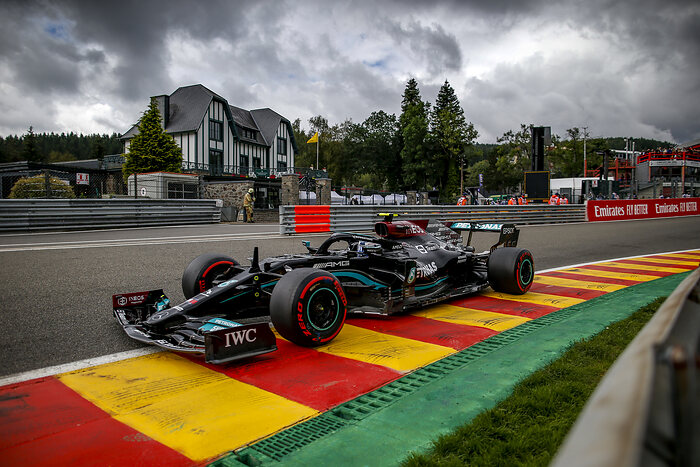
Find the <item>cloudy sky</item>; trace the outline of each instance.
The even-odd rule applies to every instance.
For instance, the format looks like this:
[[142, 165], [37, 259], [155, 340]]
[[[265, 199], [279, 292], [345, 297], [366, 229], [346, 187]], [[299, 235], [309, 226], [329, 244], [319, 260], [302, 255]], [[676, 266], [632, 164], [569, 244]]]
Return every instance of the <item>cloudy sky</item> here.
[[0, 136], [25, 133], [31, 124], [36, 132], [125, 133], [147, 107], [151, 95], [170, 94], [179, 87], [199, 83], [226, 98], [231, 104], [248, 109], [270, 107], [291, 120], [300, 118], [307, 129], [309, 117], [321, 114], [332, 124], [351, 119], [358, 124], [376, 109], [398, 114], [407, 79], [417, 79], [423, 99], [434, 103], [439, 86], [448, 79], [460, 99], [466, 115], [479, 131], [478, 141], [488, 143], [522, 123], [551, 126], [554, 134], [564, 135], [567, 128], [587, 127], [591, 136], [625, 136], [653, 138], [681, 143], [700, 138], [700, 3], [696, 0], [477, 0], [473, 1], [411, 0], [184, 1], [1, 0], [0, 5]]

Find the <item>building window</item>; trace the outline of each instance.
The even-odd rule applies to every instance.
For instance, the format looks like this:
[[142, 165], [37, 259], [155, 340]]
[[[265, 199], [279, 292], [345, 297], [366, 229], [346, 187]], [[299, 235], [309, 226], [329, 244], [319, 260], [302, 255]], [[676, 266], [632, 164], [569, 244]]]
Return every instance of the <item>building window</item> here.
[[285, 161], [278, 161], [277, 163], [277, 167], [279, 172], [286, 172], [287, 168], [287, 162]]
[[256, 132], [253, 130], [248, 129], [244, 128], [241, 128], [241, 137], [246, 139], [255, 140], [256, 138]]
[[261, 158], [258, 156], [253, 156], [252, 161], [253, 168], [261, 168]]
[[210, 140], [219, 141], [223, 141], [223, 122], [214, 120], [209, 120], [209, 136]]
[[168, 182], [168, 193], [167, 195], [168, 199], [197, 199], [197, 184], [181, 182]]
[[239, 174], [242, 175], [248, 175], [249, 167], [249, 159], [248, 155], [240, 155], [240, 163]]
[[278, 137], [277, 140], [277, 153], [280, 155], [287, 155], [287, 139], [285, 138]]

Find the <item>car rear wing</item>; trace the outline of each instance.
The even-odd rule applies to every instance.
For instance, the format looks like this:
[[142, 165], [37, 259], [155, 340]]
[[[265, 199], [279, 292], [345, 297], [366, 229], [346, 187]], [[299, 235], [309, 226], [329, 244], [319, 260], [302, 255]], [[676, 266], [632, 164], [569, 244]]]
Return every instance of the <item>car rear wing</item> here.
[[470, 222], [446, 222], [444, 224], [452, 230], [459, 232], [464, 231], [468, 231], [469, 233], [466, 245], [470, 246], [473, 232], [499, 232], [500, 234], [498, 242], [490, 248], [493, 250], [501, 245], [508, 247], [516, 247], [518, 242], [519, 235], [519, 231], [514, 224], [484, 223]]
[[[491, 251], [502, 245], [508, 247], [516, 247], [519, 235], [519, 231], [514, 224], [485, 223], [462, 221], [439, 221], [434, 219], [411, 220], [408, 221], [420, 227], [437, 239], [456, 246], [462, 242], [461, 231], [468, 231], [469, 233], [466, 246], [470, 246], [473, 232], [496, 232], [500, 233], [499, 239], [497, 243], [491, 247]], [[387, 223], [391, 224], [394, 218], [399, 215], [395, 213], [378, 213], [384, 220], [377, 224]], [[382, 235], [375, 225], [375, 230], [381, 237]]]

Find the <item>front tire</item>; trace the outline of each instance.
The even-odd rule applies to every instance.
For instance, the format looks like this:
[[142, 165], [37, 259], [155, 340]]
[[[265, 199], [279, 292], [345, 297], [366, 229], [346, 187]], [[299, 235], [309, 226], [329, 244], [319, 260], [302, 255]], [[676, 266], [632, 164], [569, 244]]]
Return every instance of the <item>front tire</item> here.
[[237, 266], [238, 262], [232, 258], [224, 255], [213, 253], [207, 253], [199, 256], [192, 260], [185, 269], [182, 278], [182, 288], [185, 298], [189, 299], [202, 292], [211, 288], [215, 279], [233, 266]]
[[328, 343], [335, 338], [342, 328], [345, 321], [347, 310], [347, 299], [340, 283], [335, 276], [325, 271], [311, 268], [301, 268], [291, 271], [283, 276], [274, 288], [270, 303], [270, 314], [273, 325], [282, 337], [300, 346], [313, 347]]
[[534, 279], [534, 260], [529, 250], [507, 247], [497, 249], [490, 253], [488, 264], [488, 280], [491, 286], [495, 291], [518, 295], [526, 293], [529, 289]]

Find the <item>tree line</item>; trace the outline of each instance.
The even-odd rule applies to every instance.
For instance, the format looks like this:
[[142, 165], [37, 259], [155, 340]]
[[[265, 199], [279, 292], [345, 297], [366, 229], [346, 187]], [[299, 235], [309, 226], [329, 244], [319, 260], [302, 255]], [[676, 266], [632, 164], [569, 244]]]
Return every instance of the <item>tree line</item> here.
[[[316, 144], [303, 144], [317, 132], [320, 136], [320, 168], [325, 168], [335, 185], [356, 186], [387, 191], [436, 190], [444, 201], [458, 197], [460, 187], [480, 187], [489, 192], [506, 193], [516, 189], [531, 166], [531, 124], [521, 124], [520, 129], [507, 131], [493, 144], [480, 144], [475, 142], [478, 132], [466, 118], [455, 93], [447, 80], [441, 87], [434, 105], [422, 99], [415, 78], [407, 82], [402, 98], [401, 113], [398, 117], [380, 110], [373, 112], [363, 123], [354, 123], [350, 120], [331, 126], [327, 119], [319, 115], [309, 119], [309, 131], [302, 130], [300, 118], [292, 124], [300, 150], [295, 165], [299, 167], [310, 167], [316, 164]], [[601, 167], [606, 153], [613, 149], [625, 149], [625, 138], [589, 138], [584, 128], [575, 127], [567, 130], [565, 136], [552, 135], [552, 145], [546, 148], [545, 167], [555, 177], [583, 177], [583, 141], [586, 137], [587, 169], [592, 170]], [[635, 140], [635, 150], [640, 151], [671, 147], [671, 143], [639, 138]]]
[[101, 134], [82, 135], [71, 132], [58, 134], [54, 133], [45, 133], [35, 134], [31, 125], [26, 134], [20, 136], [12, 135], [5, 137], [0, 137], [0, 163], [24, 161], [47, 163], [91, 159], [99, 158], [104, 156], [122, 153], [122, 144], [117, 133], [111, 135]]
[[362, 123], [354, 123], [350, 120], [331, 126], [323, 116], [316, 116], [309, 120], [310, 129], [308, 133], [301, 129], [301, 122], [298, 118], [292, 125], [300, 148], [295, 165], [299, 167], [315, 166], [317, 146], [304, 144], [315, 132], [319, 134], [320, 155], [319, 168], [326, 169], [336, 185], [351, 185], [391, 191], [420, 190], [437, 190], [443, 195], [457, 194], [460, 186], [460, 167], [470, 155], [480, 147], [475, 143], [478, 133], [472, 123], [468, 121], [453, 88], [447, 80], [441, 87], [434, 104], [422, 99], [416, 79], [409, 79], [402, 96], [401, 113], [398, 117], [380, 110], [374, 112]]

